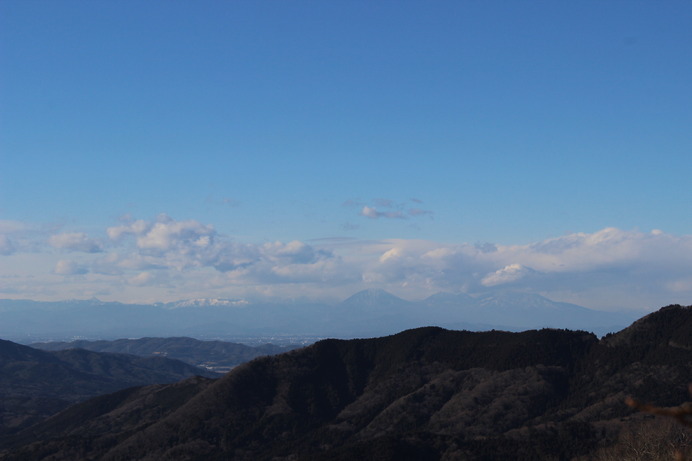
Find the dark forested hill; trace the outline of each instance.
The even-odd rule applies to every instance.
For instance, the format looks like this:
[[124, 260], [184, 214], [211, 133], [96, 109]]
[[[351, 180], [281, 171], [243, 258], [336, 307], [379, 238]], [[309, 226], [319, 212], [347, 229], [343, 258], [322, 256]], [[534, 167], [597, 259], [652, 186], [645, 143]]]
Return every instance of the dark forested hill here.
[[686, 385], [692, 380], [691, 307], [670, 306], [646, 317], [621, 332], [599, 340], [591, 333], [544, 329], [519, 333], [450, 331], [438, 328], [421, 328], [382, 338], [353, 340], [324, 340], [304, 349], [251, 361], [213, 382], [200, 380], [128, 390], [84, 402], [4, 441], [6, 460], [58, 459], [157, 460], [370, 459], [400, 460], [411, 459], [567, 459], [589, 455], [615, 441], [620, 428], [644, 419], [622, 403], [627, 395], [662, 405], [679, 404], [687, 398]]
[[43, 351], [0, 339], [0, 433], [23, 427], [70, 405], [94, 396], [133, 386], [157, 383], [170, 383], [193, 375], [218, 376], [211, 372], [197, 368], [177, 360], [167, 359], [163, 357], [145, 358], [122, 354], [109, 354], [77, 349], [52, 352]]

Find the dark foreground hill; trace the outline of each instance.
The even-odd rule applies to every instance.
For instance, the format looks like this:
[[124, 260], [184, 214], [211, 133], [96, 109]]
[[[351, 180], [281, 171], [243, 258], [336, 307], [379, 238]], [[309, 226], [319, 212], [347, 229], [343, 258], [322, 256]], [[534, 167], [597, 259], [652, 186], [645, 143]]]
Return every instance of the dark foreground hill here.
[[165, 386], [152, 386], [126, 390], [81, 403], [4, 441], [4, 460], [62, 459], [145, 460], [237, 460], [468, 459], [569, 459], [589, 456], [616, 440], [619, 429], [646, 418], [622, 404], [626, 395], [661, 405], [676, 405], [687, 399], [687, 385], [692, 379], [692, 307], [670, 306], [644, 318], [623, 331], [599, 341], [592, 333], [559, 330], [536, 330], [519, 333], [450, 331], [437, 328], [421, 328], [382, 338], [357, 340], [324, 340], [310, 347], [280, 355], [257, 359], [239, 367], [213, 383], [199, 378]]
[[133, 386], [160, 383], [170, 383], [195, 375], [214, 377], [219, 375], [181, 362], [163, 357], [143, 358], [131, 355], [99, 353], [80, 349], [48, 352], [21, 345], [8, 341], [0, 340], [0, 434], [24, 427], [77, 402], [102, 394]]

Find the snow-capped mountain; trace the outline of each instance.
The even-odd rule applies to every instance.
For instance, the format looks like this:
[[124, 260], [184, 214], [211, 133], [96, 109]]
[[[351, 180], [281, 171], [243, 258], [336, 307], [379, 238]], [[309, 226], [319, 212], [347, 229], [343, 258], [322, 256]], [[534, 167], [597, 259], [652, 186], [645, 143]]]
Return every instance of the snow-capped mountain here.
[[164, 307], [168, 309], [189, 308], [191, 307], [196, 308], [201, 308], [214, 306], [215, 307], [221, 306], [226, 307], [241, 307], [249, 305], [249, 302], [243, 299], [231, 299], [209, 298], [197, 298], [195, 299], [182, 300], [165, 304]]
[[93, 300], [64, 302], [48, 302], [0, 300], [0, 338], [15, 339], [19, 341], [70, 338], [75, 336], [106, 339], [118, 337], [169, 336], [215, 337], [300, 334], [314, 336], [357, 337], [390, 335], [409, 328], [436, 326], [453, 329], [481, 330], [498, 329], [515, 331], [547, 327], [581, 329], [603, 334], [617, 330], [630, 323], [639, 313], [619, 313], [595, 311], [569, 303], [556, 302], [537, 294], [509, 292], [490, 292], [476, 296], [460, 293], [440, 293], [419, 301], [408, 301], [381, 289], [369, 289], [357, 293], [343, 301], [334, 304], [284, 301], [266, 302], [249, 302], [243, 299], [197, 298], [162, 304], [135, 305]]

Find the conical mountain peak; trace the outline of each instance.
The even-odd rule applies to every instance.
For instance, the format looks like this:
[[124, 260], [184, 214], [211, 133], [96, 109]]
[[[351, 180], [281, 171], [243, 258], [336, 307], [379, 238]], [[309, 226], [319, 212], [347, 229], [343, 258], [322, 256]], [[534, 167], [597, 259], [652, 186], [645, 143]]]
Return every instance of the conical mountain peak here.
[[389, 306], [403, 304], [408, 304], [409, 302], [390, 293], [381, 288], [369, 288], [361, 291], [353, 295], [342, 302], [342, 304], [347, 305], [374, 306]]

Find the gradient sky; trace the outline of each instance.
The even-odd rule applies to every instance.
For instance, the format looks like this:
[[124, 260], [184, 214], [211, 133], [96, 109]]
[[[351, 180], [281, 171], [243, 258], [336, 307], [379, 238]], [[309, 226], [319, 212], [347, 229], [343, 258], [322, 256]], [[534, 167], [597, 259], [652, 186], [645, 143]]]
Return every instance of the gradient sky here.
[[0, 1], [0, 297], [40, 299], [97, 298], [130, 302], [166, 301], [194, 297], [299, 297], [337, 300], [363, 288], [380, 287], [411, 300], [440, 291], [520, 290], [601, 309], [652, 309], [671, 302], [692, 303], [692, 7], [690, 1], [454, 2], [274, 1], [255, 2], [53, 1]]

